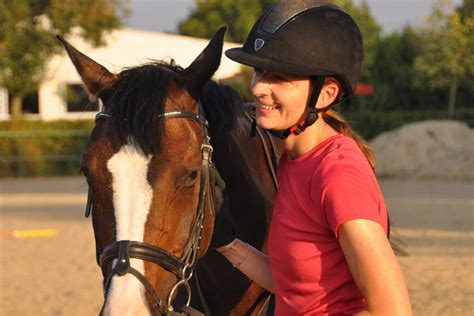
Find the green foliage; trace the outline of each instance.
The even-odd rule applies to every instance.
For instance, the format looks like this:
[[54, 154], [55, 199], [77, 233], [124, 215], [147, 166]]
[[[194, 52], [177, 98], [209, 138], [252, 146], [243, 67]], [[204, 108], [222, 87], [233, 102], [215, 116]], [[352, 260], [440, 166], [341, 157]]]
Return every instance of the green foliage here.
[[428, 85], [432, 88], [442, 88], [450, 92], [448, 107], [451, 115], [454, 111], [454, 106], [456, 102], [456, 96], [457, 90], [461, 81], [467, 80], [474, 84], [474, 57], [473, 53], [474, 43], [474, 16], [471, 14], [463, 19], [459, 10], [452, 11], [448, 9], [451, 4], [451, 0], [439, 0], [434, 4], [432, 15], [429, 17], [427, 27], [422, 29], [420, 33], [423, 42], [422, 49], [415, 62], [414, 68], [419, 74], [416, 78], [415, 82], [420, 86]]
[[442, 87], [449, 86], [453, 77], [462, 78], [469, 72], [473, 73], [474, 61], [474, 57], [472, 54], [472, 35], [474, 31], [474, 23], [472, 16], [466, 18], [463, 23], [459, 11], [447, 11], [446, 6], [450, 4], [451, 0], [438, 0], [433, 12], [428, 21], [428, 26], [421, 30], [421, 37], [425, 42], [421, 53], [416, 61], [416, 69], [422, 73], [425, 78], [430, 79], [430, 84], [434, 87]]
[[66, 35], [75, 32], [75, 28], [80, 28], [80, 35], [95, 45], [101, 44], [104, 33], [120, 26], [120, 16], [126, 14], [127, 10], [124, 4], [125, 0], [73, 0], [69, 1], [57, 0], [46, 1], [42, 0], [0, 0], [0, 86], [4, 86], [12, 96], [23, 96], [36, 90], [45, 73], [46, 63], [50, 56], [61, 49], [56, 40], [55, 35], [59, 34]]
[[37, 121], [14, 120], [0, 122], [0, 177], [13, 176], [39, 176], [62, 175], [77, 175], [79, 168], [80, 154], [85, 146], [90, 132], [94, 124], [93, 120], [73, 121], [55, 121], [51, 122]]
[[474, 0], [464, 0], [461, 6], [457, 9], [460, 14], [463, 21], [467, 18], [472, 16], [474, 12]]
[[[87, 142], [88, 136], [94, 125], [94, 120], [72, 121], [54, 121], [50, 122], [17, 120], [0, 122], [0, 177], [27, 176], [44, 176], [77, 175], [79, 171], [80, 156]], [[366, 139], [371, 139], [383, 132], [394, 129], [410, 122], [432, 119], [446, 119], [446, 113], [442, 111], [375, 111], [353, 112], [342, 111], [342, 113], [358, 133]], [[453, 119], [464, 121], [474, 128], [474, 108], [465, 108], [457, 111]]]
[[202, 1], [196, 0], [196, 6], [189, 16], [179, 24], [179, 33], [185, 35], [197, 37], [210, 38], [222, 25], [227, 25], [228, 29], [226, 35], [226, 40], [243, 43], [252, 26], [266, 7], [277, 2], [277, 0], [241, 0], [237, 1], [227, 0], [214, 0]]
[[421, 49], [419, 36], [411, 27], [407, 27], [400, 33], [393, 33], [379, 39], [374, 47], [374, 62], [372, 66], [372, 76], [370, 80], [375, 89], [375, 95], [371, 98], [371, 102], [364, 104], [365, 109], [380, 109], [387, 110], [406, 109], [406, 110], [423, 108], [432, 104], [429, 99], [432, 91], [427, 92], [422, 87], [416, 88], [414, 82], [417, 74], [413, 66], [416, 59]]

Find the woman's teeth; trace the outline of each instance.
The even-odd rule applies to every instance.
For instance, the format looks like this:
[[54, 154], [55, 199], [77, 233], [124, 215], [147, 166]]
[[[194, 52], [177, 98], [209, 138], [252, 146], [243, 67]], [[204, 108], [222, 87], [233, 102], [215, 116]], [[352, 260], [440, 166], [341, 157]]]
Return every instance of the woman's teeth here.
[[259, 103], [259, 107], [264, 109], [267, 110], [272, 110], [276, 108], [277, 107], [268, 106], [260, 104]]

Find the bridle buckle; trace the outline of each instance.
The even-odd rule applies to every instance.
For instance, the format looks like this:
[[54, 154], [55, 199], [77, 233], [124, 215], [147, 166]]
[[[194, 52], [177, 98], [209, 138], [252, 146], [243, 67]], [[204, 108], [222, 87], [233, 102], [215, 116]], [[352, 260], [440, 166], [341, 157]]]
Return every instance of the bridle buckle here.
[[212, 157], [213, 149], [212, 145], [210, 145], [210, 137], [207, 136], [206, 140], [205, 141], [201, 146], [201, 147], [203, 154], [203, 160], [208, 161], [209, 163], [209, 165], [212, 161]]

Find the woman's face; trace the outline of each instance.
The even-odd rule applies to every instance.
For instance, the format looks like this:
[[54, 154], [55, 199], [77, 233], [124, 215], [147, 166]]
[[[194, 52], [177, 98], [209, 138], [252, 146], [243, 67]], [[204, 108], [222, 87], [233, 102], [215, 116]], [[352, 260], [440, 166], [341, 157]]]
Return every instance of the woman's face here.
[[292, 126], [301, 120], [308, 101], [310, 90], [310, 80], [308, 76], [299, 76], [283, 73], [271, 71], [261, 71], [256, 68], [250, 85], [256, 107], [256, 120], [258, 125], [265, 129], [283, 130]]

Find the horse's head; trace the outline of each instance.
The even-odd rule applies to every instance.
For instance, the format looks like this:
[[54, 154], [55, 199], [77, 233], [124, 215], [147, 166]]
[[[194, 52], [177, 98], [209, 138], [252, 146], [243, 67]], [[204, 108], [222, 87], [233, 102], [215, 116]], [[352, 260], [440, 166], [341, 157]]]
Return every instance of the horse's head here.
[[205, 253], [209, 245], [213, 227], [214, 214], [209, 192], [209, 162], [212, 149], [209, 144], [206, 122], [200, 109], [198, 99], [205, 84], [216, 70], [220, 61], [225, 29], [221, 29], [191, 65], [185, 69], [163, 64], [149, 64], [125, 70], [118, 74], [112, 74], [104, 67], [78, 51], [64, 40], [60, 38], [85, 85], [90, 95], [103, 103], [103, 110], [96, 116], [96, 123], [83, 154], [82, 170], [89, 184], [89, 197], [87, 213], [92, 213], [98, 258], [104, 277], [105, 301], [101, 313], [105, 315], [132, 315], [163, 314], [172, 309], [173, 296], [187, 287], [197, 258]]

